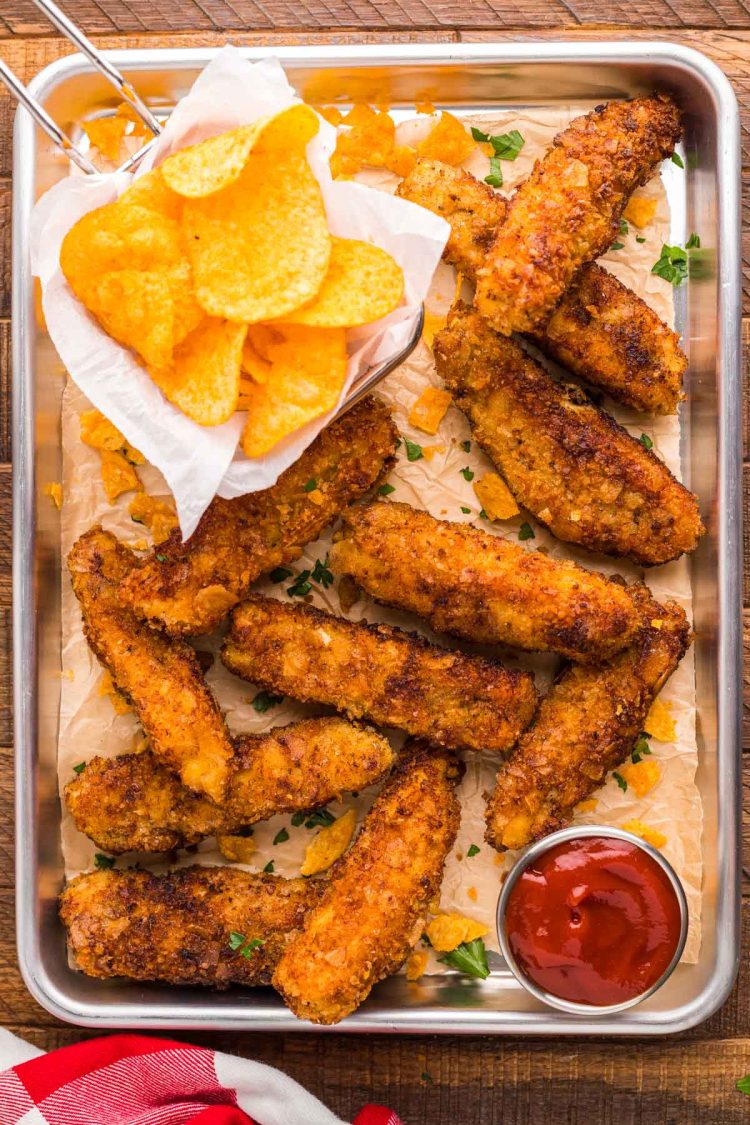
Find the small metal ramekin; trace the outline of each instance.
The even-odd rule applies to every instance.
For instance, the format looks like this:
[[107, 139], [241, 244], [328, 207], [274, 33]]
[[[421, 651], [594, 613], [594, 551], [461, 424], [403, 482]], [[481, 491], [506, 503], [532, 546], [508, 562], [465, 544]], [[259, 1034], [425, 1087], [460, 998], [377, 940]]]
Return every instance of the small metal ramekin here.
[[[673, 868], [660, 852], [640, 838], [622, 829], [601, 825], [569, 826], [557, 831], [529, 846], [519, 857], [507, 875], [497, 905], [497, 933], [503, 957], [519, 983], [535, 998], [548, 1005], [571, 1014], [591, 1016], [607, 1016], [623, 1011], [640, 1003], [662, 986], [677, 966], [685, 946], [688, 927], [688, 908], [684, 889]], [[532, 862], [558, 844], [586, 837], [612, 838], [629, 842], [648, 854], [665, 872], [675, 892], [679, 906], [681, 921], [679, 939], [672, 959], [660, 978], [645, 991], [632, 998], [616, 1004], [598, 1005], [569, 1001], [546, 991], [530, 979], [516, 961], [506, 934], [505, 917], [510, 894], [519, 877]]]

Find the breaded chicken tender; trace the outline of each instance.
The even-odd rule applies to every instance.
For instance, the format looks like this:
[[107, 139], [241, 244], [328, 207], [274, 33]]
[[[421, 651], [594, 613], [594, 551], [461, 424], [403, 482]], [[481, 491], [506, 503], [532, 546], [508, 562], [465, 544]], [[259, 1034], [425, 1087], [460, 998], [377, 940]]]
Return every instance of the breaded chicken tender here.
[[271, 488], [230, 500], [214, 497], [193, 535], [183, 544], [178, 528], [150, 557], [138, 563], [121, 585], [122, 600], [141, 618], [162, 625], [172, 635], [198, 635], [213, 631], [260, 575], [298, 558], [304, 545], [315, 540], [346, 506], [360, 497], [392, 466], [398, 436], [387, 407], [379, 400], [368, 396], [323, 430], [299, 458]]
[[300, 927], [307, 911], [318, 901], [322, 884], [300, 878], [287, 880], [273, 875], [253, 874], [230, 867], [190, 866], [158, 876], [142, 869], [102, 870], [80, 875], [67, 884], [60, 897], [60, 914], [77, 967], [86, 975], [99, 978], [124, 977], [136, 980], [226, 988], [231, 984], [267, 985], [291, 933]]
[[518, 503], [549, 528], [556, 537], [608, 555], [627, 558], [642, 566], [660, 565], [695, 549], [704, 530], [696, 497], [677, 481], [662, 460], [627, 433], [614, 419], [590, 402], [580, 388], [559, 384], [514, 341], [495, 332], [478, 312], [459, 302], [451, 311], [446, 328], [435, 336], [434, 349], [437, 369], [459, 408], [467, 415], [474, 437], [499, 470]]
[[180, 776], [184, 785], [219, 802], [224, 798], [234, 750], [224, 719], [207, 685], [194, 651], [184, 641], [175, 641], [139, 621], [121, 602], [117, 588], [136, 563], [132, 552], [109, 533], [96, 526], [77, 540], [67, 559], [73, 587], [80, 604], [85, 636], [93, 651], [111, 675], [115, 686], [131, 703], [158, 759]]
[[513, 194], [505, 221], [500, 226], [485, 262], [477, 272], [476, 307], [502, 335], [531, 331], [544, 324], [582, 266], [596, 259], [608, 248], [618, 232], [621, 215], [633, 190], [650, 179], [661, 161], [671, 155], [681, 134], [680, 114], [675, 104], [666, 94], [612, 102], [573, 120]]
[[375, 600], [423, 616], [433, 629], [479, 642], [505, 644], [532, 651], [552, 651], [577, 661], [605, 660], [630, 642], [639, 627], [639, 613], [626, 588], [567, 560], [561, 562], [464, 524], [440, 521], [403, 503], [379, 502], [351, 510], [344, 519], [344, 537], [329, 551], [329, 565], [335, 573], [348, 575]]
[[[661, 414], [674, 414], [682, 397], [682, 382], [688, 359], [679, 346], [679, 336], [669, 328], [643, 300], [602, 267], [592, 262], [579, 270], [548, 321], [539, 325], [530, 336], [541, 350], [594, 387], [601, 389], [616, 401], [637, 410]], [[434, 161], [420, 161], [400, 185], [396, 193], [444, 217], [452, 227], [443, 257], [473, 282], [486, 257], [489, 247], [507, 212], [507, 202], [489, 186], [463, 170]]]
[[355, 623], [310, 607], [254, 596], [237, 607], [232, 614], [231, 627], [222, 651], [222, 661], [231, 672], [269, 690], [298, 700], [330, 705], [353, 719], [368, 718], [379, 724], [397, 727], [414, 736], [428, 738], [437, 745], [464, 750], [507, 750], [527, 725], [535, 708], [536, 694], [531, 674], [508, 670], [492, 660], [430, 645], [424, 638], [383, 624]]
[[137, 851], [163, 852], [193, 844], [210, 835], [237, 833], [239, 829], [279, 813], [318, 808], [346, 792], [357, 791], [381, 779], [396, 758], [389, 742], [372, 728], [357, 726], [337, 717], [308, 719], [264, 733], [240, 736], [235, 742], [235, 753], [231, 765], [226, 799], [220, 807], [191, 793], [150, 751], [107, 759], [96, 757], [65, 788], [65, 801], [78, 829], [109, 854]]
[[569, 666], [541, 701], [534, 724], [522, 737], [498, 775], [496, 788], [488, 800], [486, 840], [496, 849], [519, 848], [567, 824], [576, 806], [604, 783], [607, 773], [626, 761], [643, 726], [651, 704], [688, 649], [692, 635], [683, 610], [674, 603], [659, 605], [643, 586], [639, 594], [645, 622], [634, 644], [602, 667]]
[[455, 791], [464, 768], [451, 754], [420, 742], [411, 742], [405, 747], [403, 757], [367, 816], [352, 847], [332, 868], [321, 899], [307, 914], [302, 929], [289, 940], [271, 981], [296, 1016], [322, 1024], [336, 1023], [354, 1011], [365, 1000], [375, 983], [398, 970], [420, 937], [429, 905], [439, 892], [445, 860], [454, 843], [460, 821], [460, 805]]

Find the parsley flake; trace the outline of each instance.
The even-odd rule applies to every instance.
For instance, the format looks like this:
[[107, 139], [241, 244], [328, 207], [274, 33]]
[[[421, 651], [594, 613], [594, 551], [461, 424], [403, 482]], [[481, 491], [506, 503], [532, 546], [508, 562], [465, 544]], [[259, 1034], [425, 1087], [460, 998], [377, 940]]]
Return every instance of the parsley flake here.
[[484, 942], [481, 938], [477, 938], [472, 941], [462, 943], [454, 950], [437, 959], [448, 965], [469, 976], [482, 979], [486, 979], [489, 975], [489, 969]]
[[467, 482], [472, 481], [475, 475], [473, 471], [467, 466], [460, 470], [461, 474]]
[[167, 561], [167, 557], [162, 554], [158, 553], [154, 556], [159, 562], [164, 563]]
[[625, 778], [618, 772], [614, 770], [613, 775], [620, 789], [624, 792], [628, 790], [628, 784]]
[[94, 857], [94, 863], [96, 868], [99, 869], [104, 870], [113, 868], [115, 864], [115, 857], [108, 856], [101, 853], [96, 853]]
[[325, 808], [312, 811], [305, 821], [305, 827], [309, 829], [320, 827], [329, 827], [337, 819]]
[[300, 827], [304, 823], [306, 815], [304, 812], [296, 812], [291, 819], [291, 823], [293, 827]]
[[238, 932], [230, 931], [228, 943], [230, 948], [235, 951], [243, 945], [246, 939], [245, 935]]
[[621, 249], [624, 247], [624, 243], [617, 241], [612, 244], [610, 248], [613, 252]]
[[503, 177], [500, 159], [497, 155], [493, 155], [490, 159], [490, 172], [485, 178], [485, 182], [492, 187], [498, 188], [503, 185]]
[[482, 508], [479, 513], [479, 517], [485, 519], [489, 519], [489, 517], [485, 509], [483, 508]]
[[628, 223], [625, 219], [621, 218], [619, 225], [619, 233], [622, 235], [627, 235], [629, 231], [629, 227]]
[[316, 478], [312, 478], [306, 482], [303, 487], [303, 491], [308, 493], [314, 491], [318, 486]]
[[423, 458], [423, 450], [420, 444], [410, 441], [408, 438], [404, 438], [408, 462], [415, 462]]
[[508, 133], [492, 135], [484, 132], [473, 126], [471, 132], [473, 139], [481, 143], [490, 143], [497, 157], [510, 161], [515, 160], [525, 143], [525, 139], [519, 131], [514, 129]]
[[631, 754], [631, 759], [633, 763], [637, 763], [641, 761], [643, 756], [653, 754], [649, 742], [649, 735], [645, 732], [641, 732], [636, 741]]
[[395, 487], [391, 484], [385, 483], [379, 487], [377, 491], [379, 495], [383, 496], [387, 496], [391, 494], [395, 491]]
[[283, 701], [283, 696], [274, 694], [264, 690], [257, 693], [252, 701], [252, 705], [258, 714], [263, 714]]
[[467, 857], [470, 858], [480, 853], [480, 849], [476, 844], [471, 844], [467, 852]]
[[293, 575], [293, 571], [285, 566], [280, 566], [275, 568], [270, 572], [269, 577], [270, 581], [277, 584], [285, 580]]
[[656, 275], [670, 282], [674, 287], [678, 287], [688, 277], [688, 256], [686, 250], [678, 246], [670, 246], [665, 243], [662, 248], [660, 257], [651, 269], [651, 273]]
[[640, 435], [639, 441], [647, 451], [653, 450], [653, 441], [645, 432]]
[[285, 842], [289, 840], [289, 834], [286, 828], [282, 828], [275, 836], [273, 840], [273, 845], [277, 845]]
[[736, 1089], [740, 1092], [750, 1097], [750, 1073], [739, 1080], [736, 1082]]
[[239, 952], [242, 957], [249, 959], [255, 951], [257, 949], [264, 944], [263, 939], [255, 938], [248, 940], [244, 934], [234, 931], [230, 931], [228, 942], [229, 947], [232, 951]]
[[85, 769], [87, 763], [82, 761], [73, 767], [73, 771], [79, 776]]
[[535, 538], [535, 534], [532, 528], [528, 522], [523, 522], [519, 528], [518, 533], [518, 540], [523, 541]]
[[303, 597], [309, 593], [311, 589], [311, 584], [308, 580], [311, 575], [311, 571], [307, 568], [299, 574], [292, 585], [287, 588], [287, 594], [292, 597], [296, 596]]
[[685, 166], [683, 160], [677, 152], [674, 152], [671, 157], [671, 162], [683, 170]]
[[463, 514], [470, 514], [471, 510], [470, 508], [462, 505], [460, 509]]
[[275, 869], [275, 865], [273, 860], [270, 860], [263, 869], [263, 873], [274, 873]]
[[692, 232], [687, 241], [685, 245], [687, 250], [691, 249], [700, 248], [701, 244], [700, 237], [694, 232]]
[[253, 938], [240, 951], [240, 955], [248, 960], [256, 950], [264, 944], [263, 939], [257, 938]]
[[470, 452], [471, 448], [471, 440], [466, 440], [461, 442], [461, 448], [466, 452]]
[[644, 244], [646, 242], [646, 238], [644, 236], [640, 235], [636, 235], [635, 238], [636, 242], [640, 244]]
[[328, 558], [327, 554], [324, 560], [316, 560], [311, 576], [312, 581], [321, 585], [325, 588], [329, 587], [334, 583], [333, 575], [327, 564]]

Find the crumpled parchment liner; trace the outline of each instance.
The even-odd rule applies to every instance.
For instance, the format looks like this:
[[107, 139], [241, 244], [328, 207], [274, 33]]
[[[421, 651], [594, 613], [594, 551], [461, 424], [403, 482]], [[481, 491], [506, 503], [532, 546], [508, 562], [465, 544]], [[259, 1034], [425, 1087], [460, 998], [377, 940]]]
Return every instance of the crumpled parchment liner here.
[[[661, 694], [670, 703], [678, 734], [674, 745], [651, 741], [653, 759], [661, 765], [662, 781], [643, 799], [621, 792], [612, 778], [596, 795], [597, 810], [576, 816], [576, 822], [619, 825], [635, 816], [668, 836], [663, 851], [683, 881], [690, 908], [690, 929], [683, 961], [696, 962], [700, 946], [702, 805], [695, 781], [697, 761], [693, 656], [690, 651]], [[471, 436], [464, 416], [452, 406], [434, 438], [410, 427], [406, 419], [412, 403], [428, 382], [438, 384], [430, 351], [422, 342], [409, 360], [382, 384], [379, 391], [392, 406], [400, 432], [425, 447], [444, 446], [428, 461], [407, 462], [403, 445], [390, 480], [396, 490], [391, 496], [449, 520], [469, 522], [515, 541], [525, 515], [494, 525], [478, 519], [480, 503], [459, 470], [468, 465], [478, 477], [492, 467], [475, 445], [467, 454], [459, 444]], [[58, 769], [61, 787], [71, 779], [73, 765], [96, 754], [111, 755], [127, 752], [141, 736], [133, 715], [115, 716], [109, 698], [97, 694], [102, 672], [83, 639], [78, 608], [67, 578], [63, 573], [63, 681]], [[495, 907], [503, 876], [515, 857], [510, 853], [501, 856], [484, 843], [484, 791], [493, 785], [500, 759], [490, 754], [465, 755], [468, 771], [461, 787], [462, 819], [458, 839], [447, 863], [440, 904], [442, 910], [458, 910], [488, 925], [487, 948], [496, 951]], [[107, 504], [100, 482], [98, 454], [79, 442], [77, 414], [87, 403], [72, 383], [65, 393], [63, 412], [64, 478], [65, 499], [62, 514], [63, 553], [67, 553], [76, 536], [98, 520], [131, 544], [142, 538], [144, 529], [128, 520], [126, 496], [113, 508]], [[636, 244], [632, 225], [623, 250], [611, 252], [603, 261], [624, 281], [644, 296], [666, 321], [673, 321], [672, 288], [649, 272], [669, 234], [669, 209], [662, 182], [656, 179], [643, 191], [658, 201], [656, 219], [641, 233], [647, 242]], [[569, 106], [548, 110], [469, 118], [493, 133], [518, 127], [527, 143], [515, 163], [502, 162], [506, 189], [526, 176], [533, 162], [567, 120], [591, 107]], [[317, 711], [288, 701], [261, 716], [251, 706], [254, 688], [229, 674], [217, 660], [207, 675], [234, 732], [259, 731]], [[312, 831], [293, 827], [286, 815], [255, 826], [255, 870], [274, 859], [277, 874], [296, 875]], [[607, 408], [638, 437], [642, 431], [652, 436], [655, 450], [679, 476], [680, 427], [677, 418], [639, 415], [608, 403]], [[572, 558], [586, 567], [632, 579], [644, 576], [635, 566], [594, 556], [558, 542], [531, 519], [537, 538], [523, 544], [527, 549], [544, 549], [555, 558]], [[646, 572], [645, 577], [656, 598], [672, 598], [692, 613], [688, 564], [683, 560]], [[364, 597], [349, 611], [350, 618], [385, 621], [419, 631], [445, 645], [463, 646], [447, 637], [434, 637], [419, 619], [382, 608]], [[67, 875], [92, 867], [95, 847], [76, 831], [68, 814], [64, 813], [62, 831]], [[448, 310], [456, 284], [452, 268], [439, 264], [427, 306], [433, 313]], [[558, 665], [555, 657], [498, 653], [508, 663], [533, 669], [542, 688]], [[177, 864], [223, 862], [212, 840], [204, 842], [196, 855], [180, 853]], [[331, 538], [331, 531], [306, 549], [295, 570], [302, 569], [325, 557]], [[334, 815], [353, 805], [362, 816], [375, 796], [374, 789], [330, 806]], [[399, 126], [400, 140], [413, 139], [429, 128], [429, 119], [418, 117]], [[325, 591], [315, 588], [314, 604], [339, 613], [336, 585]], [[165, 496], [167, 490], [157, 471], [141, 470], [148, 491]], [[389, 175], [367, 173], [361, 178], [390, 191], [397, 182]], [[118, 867], [137, 859], [161, 871], [169, 861], [134, 855], [118, 860]], [[287, 582], [277, 585], [265, 582], [256, 587], [264, 593], [285, 599]], [[283, 825], [289, 829], [290, 841], [274, 847], [272, 839]], [[220, 638], [196, 641], [197, 648], [218, 650]], [[468, 167], [486, 175], [486, 158], [479, 156]], [[431, 955], [429, 972], [446, 971]], [[472, 842], [481, 848], [471, 860], [465, 856]]]

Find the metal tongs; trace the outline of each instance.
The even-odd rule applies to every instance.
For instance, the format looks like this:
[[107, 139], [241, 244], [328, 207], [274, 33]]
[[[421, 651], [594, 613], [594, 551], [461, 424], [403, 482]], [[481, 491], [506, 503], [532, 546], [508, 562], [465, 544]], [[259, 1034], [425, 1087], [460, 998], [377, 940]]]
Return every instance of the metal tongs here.
[[[33, 0], [36, 5], [59, 31], [78, 49], [117, 91], [122, 99], [128, 103], [154, 136], [125, 162], [117, 171], [132, 171], [152, 147], [162, 131], [162, 125], [139, 95], [134, 87], [52, 0]], [[56, 123], [7, 64], [0, 58], [0, 79], [51, 140], [79, 170], [86, 174], [99, 174], [99, 170]], [[409, 356], [420, 340], [425, 312], [421, 306], [410, 337], [403, 349], [370, 369], [350, 390], [336, 417], [344, 413]]]

